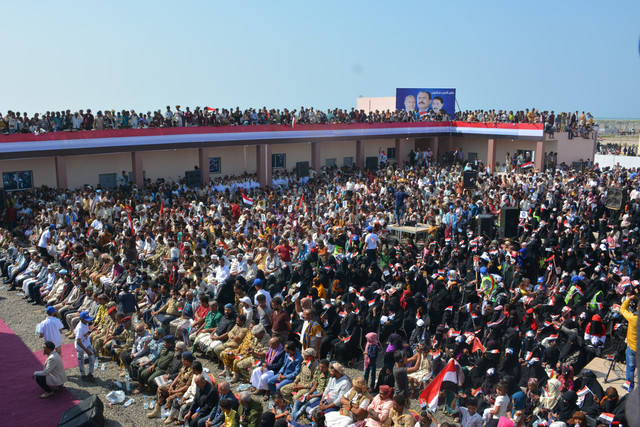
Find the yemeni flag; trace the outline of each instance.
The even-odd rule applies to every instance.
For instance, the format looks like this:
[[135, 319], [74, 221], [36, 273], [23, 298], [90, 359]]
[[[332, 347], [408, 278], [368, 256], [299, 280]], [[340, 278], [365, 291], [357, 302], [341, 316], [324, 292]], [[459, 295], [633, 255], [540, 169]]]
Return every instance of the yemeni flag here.
[[534, 164], [534, 163], [530, 161], [531, 162], [526, 162], [521, 165], [521, 168], [525, 169], [528, 168], [533, 168]]
[[615, 418], [615, 415], [611, 413], [601, 413], [598, 419], [608, 424], [612, 424]]
[[450, 359], [446, 366], [429, 384], [420, 395], [419, 400], [421, 406], [428, 406], [430, 410], [435, 411], [437, 410], [439, 394], [443, 381], [449, 381], [457, 384], [457, 379], [456, 368], [454, 359]]
[[577, 392], [578, 397], [580, 397], [584, 396], [589, 393], [592, 392], [588, 386], [584, 386], [582, 389]]
[[164, 208], [163, 201], [161, 201], [160, 214], [160, 216], [163, 216], [164, 212]]
[[473, 341], [472, 352], [473, 353], [475, 353], [477, 351], [483, 351], [485, 350], [479, 338], [475, 337]]
[[293, 117], [292, 122], [292, 128], [295, 128], [296, 119], [297, 118]]
[[128, 220], [129, 226], [131, 230], [132, 236], [135, 236], [135, 232], [133, 224], [130, 213], [128, 213]]
[[217, 111], [217, 108], [212, 108], [207, 106], [206, 108], [205, 106], [205, 110], [208, 111]]
[[304, 192], [301, 196], [300, 201], [298, 207], [298, 209], [301, 209], [303, 204], [304, 194]]
[[243, 193], [241, 193], [242, 197], [244, 203], [249, 205], [253, 205], [254, 200], [248, 197]]

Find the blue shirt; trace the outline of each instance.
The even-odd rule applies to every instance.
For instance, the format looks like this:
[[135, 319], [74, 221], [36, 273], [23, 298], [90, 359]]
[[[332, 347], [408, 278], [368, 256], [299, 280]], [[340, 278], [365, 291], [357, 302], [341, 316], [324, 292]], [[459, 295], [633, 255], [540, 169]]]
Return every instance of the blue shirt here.
[[119, 311], [123, 313], [132, 313], [137, 311], [137, 302], [136, 298], [134, 294], [130, 292], [121, 293], [118, 298]]
[[400, 190], [394, 194], [395, 200], [395, 204], [396, 208], [405, 206], [404, 205], [404, 199], [405, 199], [410, 196], [405, 192]]
[[183, 315], [187, 318], [193, 318], [194, 316], [193, 305], [193, 301], [189, 302], [190, 301], [186, 301], [183, 310]]
[[164, 347], [164, 343], [163, 339], [161, 339], [157, 340], [153, 339], [149, 342], [148, 346], [149, 350], [148, 358], [149, 358], [151, 362], [154, 362], [159, 356], [161, 352]]

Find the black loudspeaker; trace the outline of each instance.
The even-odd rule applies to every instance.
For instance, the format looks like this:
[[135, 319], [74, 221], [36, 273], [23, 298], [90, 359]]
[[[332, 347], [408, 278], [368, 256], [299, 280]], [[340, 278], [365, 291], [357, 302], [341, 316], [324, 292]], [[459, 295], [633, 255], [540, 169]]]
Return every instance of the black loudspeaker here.
[[509, 238], [513, 238], [517, 237], [519, 223], [520, 209], [515, 207], [502, 207], [500, 215], [500, 239]]
[[495, 232], [494, 228], [493, 215], [489, 214], [478, 215], [478, 236], [487, 237], [493, 239]]
[[6, 200], [6, 195], [4, 190], [2, 189], [0, 189], [0, 211], [5, 210], [7, 205]]
[[202, 184], [202, 175], [200, 170], [195, 170], [191, 171], [185, 171], [185, 176], [188, 188], [197, 188], [201, 186]]
[[95, 395], [83, 400], [76, 405], [65, 412], [62, 416], [59, 422], [59, 427], [100, 427], [104, 426], [104, 417], [103, 413], [104, 409], [104, 405], [97, 395]]
[[304, 177], [308, 177], [309, 175], [309, 163], [308, 161], [304, 161], [302, 162], [297, 162], [296, 165], [296, 169], [297, 177], [299, 178]]
[[572, 162], [572, 168], [577, 172], [584, 172], [584, 162]]
[[476, 187], [477, 178], [478, 174], [477, 171], [465, 171], [463, 174], [463, 188], [466, 189], [472, 189]]
[[625, 192], [622, 188], [616, 187], [609, 187], [607, 192], [607, 196], [605, 202], [605, 207], [609, 209], [615, 210], [619, 210], [623, 205], [625, 201]]
[[377, 171], [378, 169], [378, 157], [373, 156], [371, 157], [366, 157], [365, 162], [365, 169], [371, 171]]

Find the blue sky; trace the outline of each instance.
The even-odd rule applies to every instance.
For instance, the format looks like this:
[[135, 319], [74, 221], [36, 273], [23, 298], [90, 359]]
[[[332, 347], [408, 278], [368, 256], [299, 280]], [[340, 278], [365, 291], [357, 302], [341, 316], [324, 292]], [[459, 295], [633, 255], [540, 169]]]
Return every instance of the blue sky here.
[[4, 52], [0, 76], [4, 89], [0, 98], [0, 110], [36, 112], [64, 109], [164, 109], [165, 105], [236, 107], [355, 107], [357, 96], [393, 96], [397, 87], [454, 87], [460, 108], [586, 110], [598, 117], [640, 117], [640, 24], [640, 1], [550, 1], [526, 2], [372, 1], [273, 2], [171, 1], [98, 2], [86, 1], [56, 1], [6, 2], [3, 6], [2, 36]]

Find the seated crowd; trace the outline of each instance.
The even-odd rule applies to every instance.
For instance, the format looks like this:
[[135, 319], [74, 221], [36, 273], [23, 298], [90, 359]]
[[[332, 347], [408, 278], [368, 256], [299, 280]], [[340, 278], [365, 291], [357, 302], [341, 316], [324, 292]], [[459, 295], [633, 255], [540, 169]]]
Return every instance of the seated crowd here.
[[[463, 426], [586, 425], [586, 420], [624, 420], [624, 397], [613, 387], [604, 387], [592, 372], [583, 369], [594, 357], [627, 352], [627, 388], [633, 390], [639, 260], [636, 251], [640, 221], [640, 180], [636, 171], [587, 169], [582, 173], [528, 170], [518, 174], [493, 175], [481, 167], [476, 189], [464, 189], [461, 164], [414, 167], [388, 167], [378, 172], [333, 169], [323, 170], [303, 186], [292, 180], [277, 188], [249, 188], [253, 204], [244, 206], [239, 189], [206, 187], [192, 190], [182, 183], [156, 183], [138, 189], [125, 184], [115, 189], [40, 189], [12, 194], [10, 203], [18, 213], [1, 228], [0, 270], [10, 290], [21, 289], [27, 301], [43, 307], [75, 343], [82, 380], [94, 381], [95, 358], [110, 359], [122, 367], [122, 377], [135, 381], [135, 393], [155, 394], [158, 403], [147, 416], [160, 417], [161, 407], [170, 412], [166, 423], [206, 426], [249, 426], [312, 422], [317, 426], [366, 427], [459, 424]], [[478, 236], [479, 215], [493, 214], [496, 219], [506, 207], [518, 207], [522, 212], [515, 236], [501, 239], [493, 226]], [[397, 239], [390, 225], [423, 223], [425, 240]], [[606, 189], [615, 183], [630, 195], [619, 210], [605, 209]], [[224, 380], [214, 382], [202, 366], [213, 361]], [[44, 326], [40, 328], [50, 353], [61, 344], [52, 342]], [[431, 410], [439, 406], [452, 421], [436, 420]], [[432, 399], [431, 384], [447, 373]], [[411, 403], [417, 400], [424, 410], [413, 411]], [[348, 375], [357, 366], [362, 374]]]
[[138, 112], [134, 110], [100, 110], [93, 114], [91, 109], [75, 111], [49, 111], [42, 113], [35, 113], [30, 118], [28, 112], [16, 112], [9, 110], [4, 116], [0, 113], [0, 134], [32, 133], [39, 134], [50, 132], [116, 129], [136, 129], [168, 127], [238, 126], [255, 125], [333, 124], [356, 123], [380, 123], [454, 120], [468, 122], [503, 123], [545, 123], [545, 131], [551, 136], [556, 132], [568, 132], [570, 139], [577, 135], [588, 138], [594, 125], [594, 117], [589, 113], [559, 113], [529, 109], [523, 111], [491, 110], [472, 110], [456, 112], [454, 117], [430, 110], [425, 113], [401, 110], [371, 111], [335, 108], [324, 111], [318, 109], [301, 107], [300, 110], [253, 108], [242, 110], [238, 107], [228, 109], [224, 108], [196, 107], [192, 110], [188, 106], [184, 111], [179, 104], [173, 109], [168, 105], [165, 110]]

